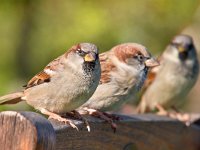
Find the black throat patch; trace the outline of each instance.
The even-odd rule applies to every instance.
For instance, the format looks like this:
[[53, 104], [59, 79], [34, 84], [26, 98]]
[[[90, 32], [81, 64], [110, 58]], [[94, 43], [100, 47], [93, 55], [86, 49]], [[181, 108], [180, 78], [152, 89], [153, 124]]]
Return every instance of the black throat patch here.
[[95, 68], [95, 62], [84, 62], [83, 65], [83, 69], [86, 74], [87, 75], [88, 75], [92, 74]]

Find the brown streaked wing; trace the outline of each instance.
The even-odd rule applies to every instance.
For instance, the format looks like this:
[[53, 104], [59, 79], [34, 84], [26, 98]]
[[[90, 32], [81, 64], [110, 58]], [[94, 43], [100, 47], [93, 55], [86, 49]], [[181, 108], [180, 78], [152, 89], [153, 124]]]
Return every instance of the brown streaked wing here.
[[[49, 82], [53, 74], [53, 71], [55, 71], [59, 69], [57, 68], [61, 69], [63, 65], [61, 61], [62, 56], [59, 57], [55, 59], [46, 66], [43, 71], [42, 71], [37, 74], [29, 81], [27, 85], [26, 85], [23, 87], [29, 88], [43, 83], [48, 82]], [[44, 71], [47, 70], [52, 71], [52, 72], [51, 76], [50, 73]]]
[[28, 83], [25, 87], [28, 88], [41, 84], [45, 82], [49, 82], [50, 80], [50, 75], [49, 75], [43, 71], [41, 71], [41, 72], [34, 76]]
[[108, 59], [107, 53], [104, 53], [100, 54], [101, 72], [101, 75], [100, 84], [107, 83], [111, 80], [110, 72], [114, 70], [115, 68], [115, 67], [109, 58]]

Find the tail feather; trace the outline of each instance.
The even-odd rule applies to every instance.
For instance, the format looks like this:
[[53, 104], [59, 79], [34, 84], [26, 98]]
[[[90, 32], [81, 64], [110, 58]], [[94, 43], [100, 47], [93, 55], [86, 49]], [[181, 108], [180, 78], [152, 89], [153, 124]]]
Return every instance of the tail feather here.
[[7, 104], [15, 104], [23, 100], [20, 98], [25, 94], [22, 92], [17, 92], [15, 93], [10, 94], [0, 97], [0, 105]]

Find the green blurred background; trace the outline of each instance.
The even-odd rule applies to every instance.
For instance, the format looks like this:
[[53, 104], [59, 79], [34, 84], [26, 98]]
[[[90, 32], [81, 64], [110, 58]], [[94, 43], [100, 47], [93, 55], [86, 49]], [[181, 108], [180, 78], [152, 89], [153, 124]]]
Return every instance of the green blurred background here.
[[[145, 0], [141, 1], [135, 0], [126, 0], [122, 1], [110, 0], [103, 0], [99, 1], [89, 0], [75, 0], [77, 1], [63, 0], [0, 0], [0, 86], [0, 95], [20, 90], [25, 83], [35, 74], [41, 70], [47, 63], [61, 54], [75, 43], [82, 42], [92, 42], [99, 46], [101, 52], [109, 49], [117, 44], [125, 42], [137, 42], [146, 46], [154, 55], [158, 55], [162, 52], [173, 36], [182, 32], [191, 35], [194, 39], [197, 47], [200, 51], [200, 0]], [[184, 109], [188, 111], [200, 112], [200, 98], [199, 100], [200, 80], [190, 94]], [[20, 104], [14, 107], [6, 106], [0, 106], [0, 110], [13, 109], [18, 109], [23, 110], [29, 108], [24, 104]]]

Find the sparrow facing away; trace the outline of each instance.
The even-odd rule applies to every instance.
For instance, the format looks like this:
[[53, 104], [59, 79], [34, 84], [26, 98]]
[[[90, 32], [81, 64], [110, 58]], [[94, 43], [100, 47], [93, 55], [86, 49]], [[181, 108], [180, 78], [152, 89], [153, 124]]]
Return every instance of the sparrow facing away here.
[[71, 121], [61, 117], [60, 114], [66, 113], [76, 109], [88, 100], [92, 95], [96, 89], [98, 85], [100, 78], [101, 71], [97, 47], [93, 44], [89, 43], [81, 43], [71, 47], [68, 51], [59, 57], [48, 64], [41, 72], [36, 75], [30, 80], [26, 86], [26, 89], [21, 92], [11, 94], [0, 97], [0, 104], [11, 104], [16, 103], [23, 100], [33, 107], [38, 110], [42, 113], [60, 121], [68, 123], [73, 127], [76, 128]]
[[175, 36], [171, 43], [167, 47], [163, 53], [160, 59], [160, 66], [153, 68], [150, 72], [146, 81], [145, 90], [138, 108], [138, 111], [141, 113], [147, 112], [156, 109], [162, 110], [162, 107], [167, 108], [174, 106], [180, 106], [184, 102], [183, 99], [189, 92], [194, 85], [197, 79], [199, 71], [199, 62], [198, 62], [196, 50], [194, 46], [193, 41], [191, 37], [186, 35], [179, 35]]
[[135, 43], [124, 43], [126, 44], [121, 44], [114, 47], [111, 50], [104, 53], [100, 54], [101, 76], [100, 82], [95, 92], [91, 98], [84, 104], [78, 110], [83, 110], [92, 111], [96, 110], [105, 111], [111, 111], [119, 107], [124, 103], [132, 98], [139, 91], [142, 86], [147, 75], [148, 69], [155, 66], [159, 65], [157, 61], [152, 58], [150, 54], [145, 47], [139, 44]]

